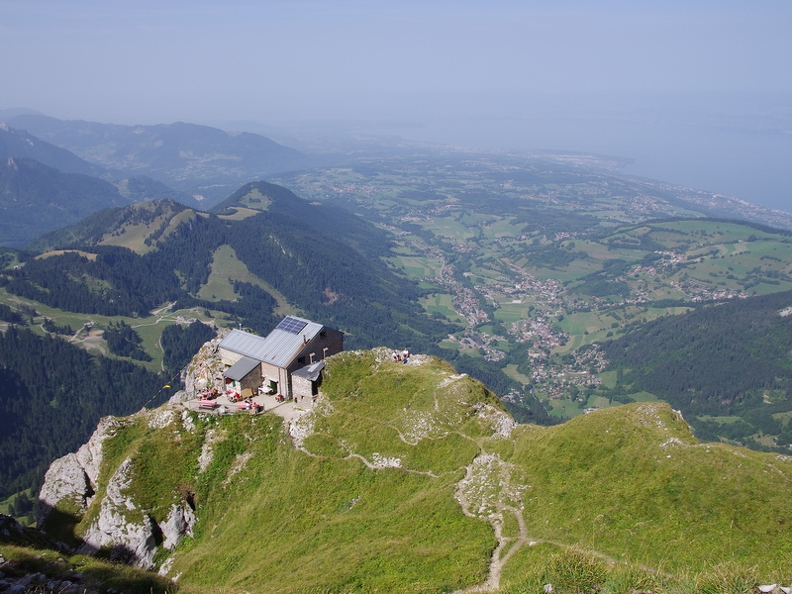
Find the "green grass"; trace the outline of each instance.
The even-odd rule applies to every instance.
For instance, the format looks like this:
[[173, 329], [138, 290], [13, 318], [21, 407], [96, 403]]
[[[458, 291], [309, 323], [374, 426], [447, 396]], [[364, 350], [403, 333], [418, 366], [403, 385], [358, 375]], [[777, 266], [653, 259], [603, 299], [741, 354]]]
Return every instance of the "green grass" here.
[[[174, 593], [179, 591], [179, 587], [170, 580], [150, 572], [82, 555], [68, 555], [62, 552], [0, 543], [0, 552], [8, 561], [2, 566], [5, 577], [16, 578], [42, 573], [50, 580], [74, 580], [74, 574], [78, 573], [83, 576], [79, 581], [81, 591], [93, 589], [104, 592], [111, 589], [130, 594], [157, 594]], [[50, 592], [43, 584], [38, 588], [33, 581], [26, 591], [37, 592]]]
[[[167, 429], [152, 429], [148, 420], [153, 413], [129, 419], [106, 443], [102, 475], [105, 482], [123, 460], [130, 460], [136, 504], [157, 521], [162, 521], [169, 508], [187, 491], [194, 493], [199, 518], [194, 539], [187, 539], [181, 547], [172, 572], [184, 572], [179, 586], [188, 592], [231, 591], [402, 591], [406, 588], [437, 592], [455, 590], [485, 580], [490, 552], [494, 546], [492, 530], [486, 522], [465, 516], [453, 496], [458, 482], [465, 474], [464, 467], [479, 453], [478, 441], [491, 433], [492, 427], [471, 415], [471, 402], [486, 402], [500, 410], [500, 402], [470, 378], [454, 378], [450, 366], [432, 358], [418, 366], [393, 363], [385, 350], [375, 355], [347, 353], [331, 359], [325, 383], [333, 413], [315, 419], [315, 433], [304, 445], [312, 455], [296, 450], [284, 435], [281, 419], [272, 415], [224, 417], [192, 415], [195, 428], [190, 432], [177, 416]], [[213, 444], [213, 460], [203, 472], [196, 463], [208, 432], [223, 436]], [[371, 461], [398, 455], [401, 467], [371, 470], [351, 453]], [[90, 509], [76, 533], [96, 518], [97, 504]], [[128, 521], [140, 520], [138, 511], [128, 512]], [[365, 373], [374, 364], [380, 373]], [[100, 487], [96, 501], [105, 493]]]
[[631, 393], [627, 395], [632, 398], [637, 402], [659, 402], [660, 400], [653, 394], [647, 392], [643, 392]]
[[[32, 490], [34, 489], [27, 489], [14, 494], [0, 502], [0, 514], [12, 516], [10, 509], [14, 501], [18, 496], [22, 495], [28, 498], [31, 502], [35, 502], [38, 494]], [[35, 524], [35, 520], [32, 513], [30, 517], [32, 521], [26, 518], [14, 516], [19, 523], [23, 525], [29, 525], [31, 526]]]
[[785, 535], [784, 525], [792, 519], [792, 513], [784, 503], [792, 462], [769, 455], [712, 444], [697, 445], [685, 424], [666, 405], [634, 404], [581, 416], [564, 425], [548, 429], [524, 426], [511, 460], [525, 471], [532, 489], [526, 504], [534, 538], [582, 546], [609, 556], [630, 559], [650, 566], [664, 564], [669, 571], [703, 571], [712, 560], [733, 560], [743, 565], [756, 566], [768, 571], [789, 557], [788, 544], [763, 549], [764, 534]]
[[453, 296], [445, 293], [437, 293], [420, 299], [420, 303], [428, 313], [439, 313], [449, 320], [456, 323], [464, 323], [464, 318], [457, 313], [453, 306]]
[[38, 314], [29, 329], [41, 335], [47, 334], [42, 325], [45, 317], [51, 319], [57, 326], [70, 326], [75, 333], [61, 338], [92, 353], [112, 358], [119, 358], [110, 353], [106, 343], [101, 334], [102, 330], [108, 327], [111, 322], [116, 324], [122, 321], [133, 328], [143, 338], [142, 347], [153, 359], [149, 362], [129, 360], [154, 372], [161, 371], [163, 354], [159, 344], [163, 329], [169, 325], [186, 323], [191, 319], [196, 319], [206, 323], [215, 323], [222, 324], [227, 315], [220, 312], [212, 312], [212, 317], [207, 316], [204, 309], [199, 308], [170, 311], [168, 304], [164, 304], [151, 315], [143, 317], [109, 316], [77, 313], [50, 307], [40, 303], [12, 295], [0, 288], [0, 302], [17, 309], [21, 305], [35, 309]]
[[509, 324], [526, 318], [529, 304], [519, 299], [520, 303], [514, 303], [515, 299], [510, 297], [508, 300], [505, 300], [498, 303], [498, 308], [495, 312], [495, 317], [507, 324]]
[[532, 382], [532, 378], [518, 372], [516, 364], [509, 364], [505, 366], [504, 371], [508, 376], [524, 384], [529, 384]]
[[554, 399], [547, 401], [551, 408], [550, 415], [558, 419], [570, 419], [580, 415], [583, 413], [578, 404], [568, 399], [564, 398], [565, 399]]
[[[327, 362], [323, 404], [299, 422], [310, 435], [297, 450], [274, 414], [234, 416], [190, 415], [191, 430], [178, 413], [165, 429], [152, 429], [152, 411], [129, 418], [105, 443], [104, 482], [125, 459], [130, 461], [137, 510], [130, 510], [128, 520], [140, 520], [140, 508], [159, 522], [186, 491], [194, 494], [198, 517], [194, 537], [182, 541], [170, 572], [182, 574], [178, 586], [186, 592], [454, 591], [485, 582], [496, 537], [484, 511], [480, 517], [466, 516], [455, 496], [479, 453], [492, 457], [496, 483], [481, 482], [473, 497], [499, 496], [511, 506], [503, 515], [502, 532], [515, 540], [521, 534], [516, 514], [521, 515], [528, 533], [504, 568], [501, 592], [531, 591], [552, 582], [557, 591], [629, 593], [641, 587], [652, 593], [729, 591], [760, 579], [788, 579], [792, 546], [790, 497], [792, 459], [718, 444], [698, 444], [684, 421], [665, 404], [639, 403], [600, 410], [555, 427], [517, 426], [508, 438], [494, 432], [503, 414], [499, 401], [479, 384], [436, 359], [413, 358], [412, 366], [391, 362], [388, 349], [337, 354]], [[213, 434], [212, 461], [201, 471], [197, 459]], [[93, 519], [104, 491], [101, 486], [77, 533]], [[550, 402], [560, 412], [575, 404], [563, 400]], [[593, 397], [589, 404], [607, 406], [607, 399]], [[497, 412], [495, 417], [479, 414], [483, 406]], [[496, 509], [491, 501], [481, 509]]]
[[198, 298], [214, 301], [224, 300], [235, 301], [238, 297], [233, 288], [233, 281], [239, 281], [257, 285], [274, 297], [277, 303], [275, 313], [282, 315], [290, 315], [295, 313], [294, 309], [289, 305], [287, 299], [279, 292], [250, 271], [244, 263], [238, 259], [234, 250], [229, 245], [222, 245], [214, 252], [210, 273], [207, 283], [201, 287], [198, 293]]

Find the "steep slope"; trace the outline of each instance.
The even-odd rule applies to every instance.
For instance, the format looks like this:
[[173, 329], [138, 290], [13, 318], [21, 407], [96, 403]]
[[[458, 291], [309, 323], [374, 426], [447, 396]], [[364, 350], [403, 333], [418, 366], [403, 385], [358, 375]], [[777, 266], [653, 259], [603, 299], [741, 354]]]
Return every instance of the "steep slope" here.
[[704, 435], [711, 439], [720, 430], [713, 421], [694, 421], [694, 415], [717, 417], [732, 416], [734, 422], [720, 429], [733, 439], [743, 439], [753, 434], [780, 435], [779, 443], [792, 443], [792, 429], [787, 420], [792, 409], [792, 315], [792, 291], [737, 300], [715, 306], [703, 307], [682, 315], [658, 319], [603, 345], [611, 369], [619, 373], [619, 384], [615, 390], [624, 393], [645, 391], [655, 394], [683, 411]]
[[47, 232], [77, 222], [92, 213], [108, 207], [127, 205], [132, 202], [120, 194], [117, 188], [108, 182], [79, 173], [65, 173], [28, 158], [7, 158], [0, 163], [0, 238], [0, 244], [18, 247]]
[[325, 320], [348, 333], [351, 346], [369, 347], [382, 343], [425, 350], [447, 333], [447, 326], [425, 316], [417, 301], [421, 293], [416, 284], [392, 272], [381, 259], [389, 253], [391, 235], [339, 208], [305, 201], [283, 187], [256, 181], [245, 186], [222, 204], [223, 212], [246, 210], [245, 216], [235, 221], [235, 215], [221, 215], [233, 231], [228, 236], [228, 244], [253, 273], [271, 285], [309, 316]]
[[104, 167], [89, 162], [79, 157], [72, 152], [39, 139], [25, 131], [11, 128], [0, 121], [0, 160], [4, 161], [10, 158], [26, 158], [35, 160], [43, 164], [67, 173], [78, 173], [98, 177], [102, 177], [107, 173]]
[[52, 460], [82, 443], [92, 431], [100, 417], [111, 413], [128, 414], [140, 408], [162, 386], [164, 378], [129, 362], [91, 356], [85, 351], [59, 338], [37, 335], [30, 330], [11, 327], [0, 335], [0, 378], [3, 388], [0, 398], [0, 497], [4, 498], [41, 481], [44, 472]]
[[239, 184], [275, 172], [303, 168], [308, 162], [306, 157], [263, 136], [249, 133], [232, 133], [209, 127], [179, 122], [152, 126], [127, 126], [80, 121], [65, 121], [43, 116], [23, 115], [12, 118], [12, 124], [54, 144], [69, 150], [89, 161], [110, 169], [151, 177], [179, 190], [204, 195], [209, 206], [224, 198]]
[[[91, 482], [54, 497], [45, 487], [47, 505], [59, 512], [43, 522], [50, 532], [103, 546], [110, 553], [179, 577], [179, 587], [189, 592], [238, 591], [541, 591], [542, 583], [554, 582], [560, 591], [696, 591], [714, 565], [722, 584], [739, 575], [749, 589], [764, 580], [790, 579], [788, 556], [792, 465], [791, 459], [721, 445], [697, 444], [681, 417], [664, 404], [639, 404], [591, 414], [558, 427], [517, 426], [482, 386], [437, 360], [415, 355], [406, 366], [392, 360], [388, 349], [344, 353], [329, 358], [322, 396], [316, 407], [286, 424], [277, 414], [221, 416], [191, 413], [176, 402], [157, 410], [103, 423], [101, 447], [69, 464], [84, 469]], [[64, 486], [53, 466], [51, 484]], [[192, 367], [197, 371], [209, 361], [196, 358]], [[580, 584], [570, 584], [569, 572], [575, 573]], [[124, 530], [97, 530], [111, 524]]]
[[152, 202], [137, 203], [131, 206], [105, 209], [90, 215], [76, 224], [43, 235], [25, 246], [28, 250], [38, 253], [43, 253], [59, 249], [67, 249], [75, 247], [91, 247], [102, 245], [126, 247], [141, 255], [151, 251], [183, 222], [190, 222], [197, 216], [195, 211], [171, 200], [165, 199]]
[[[428, 349], [448, 333], [448, 326], [425, 315], [417, 302], [421, 293], [416, 284], [394, 273], [381, 259], [390, 249], [390, 234], [337, 207], [306, 202], [280, 186], [259, 182], [244, 186], [218, 215], [197, 213], [169, 201], [148, 203], [97, 214], [76, 227], [62, 230], [33, 244], [41, 249], [80, 248], [84, 254], [56, 254], [28, 262], [24, 267], [6, 271], [0, 283], [13, 293], [59, 308], [110, 315], [138, 315], [176, 299], [182, 307], [205, 307], [234, 316], [264, 335], [273, 327], [272, 309], [283, 300], [307, 316], [345, 331], [351, 346], [372, 346], [382, 342], [401, 347]], [[215, 259], [230, 251], [246, 268], [245, 275], [223, 274], [232, 299], [215, 298], [207, 300], [198, 298], [209, 281]], [[229, 206], [252, 196], [263, 202], [256, 209]], [[257, 277], [257, 284], [246, 281], [250, 273]], [[134, 249], [135, 255], [120, 248]]]

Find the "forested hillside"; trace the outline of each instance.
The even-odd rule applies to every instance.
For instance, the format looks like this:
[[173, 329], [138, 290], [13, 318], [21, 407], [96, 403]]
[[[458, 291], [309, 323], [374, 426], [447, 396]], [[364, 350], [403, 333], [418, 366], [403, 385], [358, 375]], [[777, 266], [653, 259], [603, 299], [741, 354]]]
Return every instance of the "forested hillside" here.
[[[619, 377], [615, 392], [647, 391], [654, 394], [681, 410], [702, 436], [714, 438], [719, 432], [735, 439], [742, 439], [754, 433], [780, 435], [779, 443], [792, 443], [792, 428], [789, 424], [792, 398], [792, 291], [779, 293], [702, 307], [684, 315], [660, 318], [604, 345], [606, 355]], [[733, 417], [726, 425], [696, 418], [705, 415], [711, 417]]]
[[129, 126], [82, 121], [68, 121], [40, 115], [22, 115], [11, 119], [11, 125], [83, 157], [98, 166], [129, 175], [150, 177], [191, 196], [195, 194], [201, 195], [202, 201], [189, 201], [194, 205], [204, 203], [210, 206], [223, 199], [242, 183], [265, 176], [274, 172], [294, 170], [308, 165], [313, 161], [297, 151], [258, 134], [230, 132], [210, 127], [181, 122], [169, 124]]
[[3, 387], [0, 403], [0, 499], [37, 484], [50, 462], [55, 458], [75, 449], [89, 437], [100, 418], [108, 414], [129, 414], [141, 408], [162, 386], [163, 378], [129, 362], [93, 356], [59, 338], [38, 336], [27, 329], [11, 327], [0, 335], [0, 377]]
[[24, 130], [11, 128], [0, 122], [0, 160], [23, 158], [35, 160], [49, 167], [54, 168], [66, 173], [76, 173], [93, 176], [101, 177], [107, 173], [103, 166], [90, 163], [67, 150], [39, 139]]
[[[199, 297], [200, 290], [208, 282], [217, 249], [228, 245], [252, 274], [277, 291], [306, 316], [344, 331], [350, 347], [367, 347], [383, 344], [416, 350], [432, 349], [449, 332], [446, 325], [425, 315], [417, 301], [421, 294], [416, 284], [392, 272], [380, 258], [389, 252], [390, 236], [352, 214], [332, 206], [308, 203], [282, 187], [260, 182], [247, 185], [225, 202], [218, 214], [184, 217], [184, 223], [174, 219], [183, 212], [171, 202], [98, 213], [79, 226], [59, 232], [39, 242], [52, 247], [82, 248], [80, 252], [55, 253], [29, 261], [22, 267], [4, 272], [0, 285], [10, 292], [55, 307], [71, 311], [135, 317], [169, 301], [181, 307], [199, 306], [225, 313], [264, 335], [277, 323], [273, 313], [277, 301], [259, 284], [234, 280], [232, 299]], [[143, 254], [112, 244], [132, 225], [142, 226], [141, 217], [159, 218], [166, 206], [168, 215], [159, 227], [153, 226], [145, 242], [139, 242]], [[243, 199], [252, 195], [267, 198], [256, 210], [243, 205]], [[242, 216], [221, 213], [245, 208]], [[168, 234], [157, 233], [167, 227]]]
[[97, 210], [117, 206], [124, 206], [133, 202], [120, 194], [117, 188], [110, 183], [81, 173], [65, 173], [29, 158], [6, 158], [0, 164], [0, 244], [18, 247], [46, 232], [76, 223]]
[[[247, 185], [222, 207], [225, 215], [194, 213], [168, 200], [97, 213], [78, 226], [52, 234], [42, 241], [49, 247], [70, 247], [65, 251], [52, 251], [2, 271], [0, 286], [10, 294], [61, 311], [103, 316], [103, 338], [110, 353], [130, 361], [95, 358], [58, 338], [38, 336], [25, 329], [9, 328], [5, 338], [9, 358], [5, 368], [11, 388], [2, 398], [9, 424], [6, 473], [2, 478], [11, 493], [36, 481], [46, 463], [86, 438], [101, 414], [127, 414], [147, 401], [169, 375], [155, 375], [132, 364], [151, 360], [132, 322], [165, 305], [173, 309], [198, 308], [235, 325], [239, 323], [265, 335], [278, 323], [276, 294], [309, 318], [345, 331], [347, 348], [369, 347], [382, 344], [418, 352], [435, 351], [448, 326], [425, 315], [417, 302], [421, 292], [415, 284], [393, 273], [378, 256], [388, 253], [389, 235], [352, 214], [333, 207], [307, 203], [281, 187], [263, 183]], [[209, 336], [200, 323], [186, 327], [171, 326], [162, 331], [163, 368], [174, 374]], [[253, 274], [249, 281], [227, 279], [230, 272], [216, 269], [215, 257], [222, 246], [230, 248]], [[226, 279], [232, 298], [199, 297], [211, 274]], [[31, 309], [22, 317], [18, 304], [0, 312], [10, 323], [23, 324], [39, 315]], [[52, 437], [36, 450], [36, 424], [51, 428]], [[254, 197], [262, 201], [257, 211], [248, 207], [242, 218], [234, 214]], [[63, 325], [45, 319], [42, 330], [57, 333]], [[138, 251], [117, 244], [124, 241]]]
[[190, 210], [185, 206], [170, 199], [163, 199], [152, 202], [135, 204], [131, 206], [104, 209], [92, 214], [75, 224], [42, 235], [24, 246], [25, 250], [35, 253], [41, 253], [59, 249], [66, 249], [78, 246], [113, 245], [127, 247], [140, 254], [152, 250], [175, 225], [182, 220], [177, 217], [184, 212], [187, 220], [195, 219], [195, 211]]
[[[153, 400], [153, 405], [158, 405], [179, 387], [179, 379], [172, 377], [188, 362], [203, 343], [215, 335], [214, 330], [198, 321], [185, 327], [175, 325], [164, 328], [161, 341], [164, 352], [165, 372], [155, 374], [129, 361], [94, 356], [58, 337], [37, 335], [28, 328], [12, 326], [0, 335], [0, 379], [4, 388], [0, 394], [0, 500], [23, 489], [37, 488], [45, 470], [52, 460], [73, 450], [88, 439], [100, 418], [107, 415], [132, 414], [159, 394], [161, 398]], [[117, 329], [119, 343], [135, 348], [134, 331], [122, 322]], [[166, 381], [172, 382], [172, 388], [160, 391]]]

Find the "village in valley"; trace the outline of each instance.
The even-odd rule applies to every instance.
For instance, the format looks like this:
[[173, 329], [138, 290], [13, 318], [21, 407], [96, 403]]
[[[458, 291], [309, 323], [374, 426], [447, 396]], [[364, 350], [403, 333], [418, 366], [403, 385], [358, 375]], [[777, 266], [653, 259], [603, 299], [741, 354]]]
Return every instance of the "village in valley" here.
[[[440, 346], [483, 360], [501, 369], [516, 384], [500, 397], [518, 403], [528, 394], [542, 399], [561, 419], [614, 403], [608, 393], [616, 378], [605, 372], [608, 363], [599, 344], [659, 317], [684, 313], [701, 304], [724, 302], [792, 288], [791, 238], [763, 227], [735, 224], [728, 221], [684, 222], [697, 208], [736, 208], [748, 218], [760, 216], [756, 207], [730, 198], [646, 180], [625, 180], [621, 186], [592, 174], [570, 182], [546, 177], [541, 158], [514, 159], [467, 155], [412, 163], [407, 160], [370, 167], [327, 169], [285, 177], [281, 181], [309, 199], [334, 200], [389, 230], [395, 239], [391, 263], [428, 291], [422, 302], [428, 314], [446, 319], [456, 328]], [[545, 158], [566, 163], [575, 156], [553, 155]], [[676, 203], [655, 197], [663, 193], [676, 195]], [[612, 171], [617, 165], [604, 160], [596, 165]], [[764, 221], [789, 227], [789, 219]]]

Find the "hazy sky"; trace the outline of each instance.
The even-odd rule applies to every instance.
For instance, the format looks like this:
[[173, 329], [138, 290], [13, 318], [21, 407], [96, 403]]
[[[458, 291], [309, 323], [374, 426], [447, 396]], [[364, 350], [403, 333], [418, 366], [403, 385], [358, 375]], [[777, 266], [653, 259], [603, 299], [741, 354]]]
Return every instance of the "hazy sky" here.
[[[287, 120], [364, 120], [392, 126], [406, 137], [492, 148], [562, 149], [607, 152], [637, 159], [636, 172], [729, 193], [789, 210], [792, 199], [792, 99], [792, 2], [788, 0], [516, 1], [244, 1], [87, 1], [57, 2], [0, 0], [0, 108], [28, 107], [59, 118], [124, 123], [214, 122], [240, 120], [275, 123]], [[719, 173], [709, 162], [738, 156], [741, 149], [755, 160], [739, 175], [732, 162]], [[744, 196], [746, 189], [760, 195]]]

